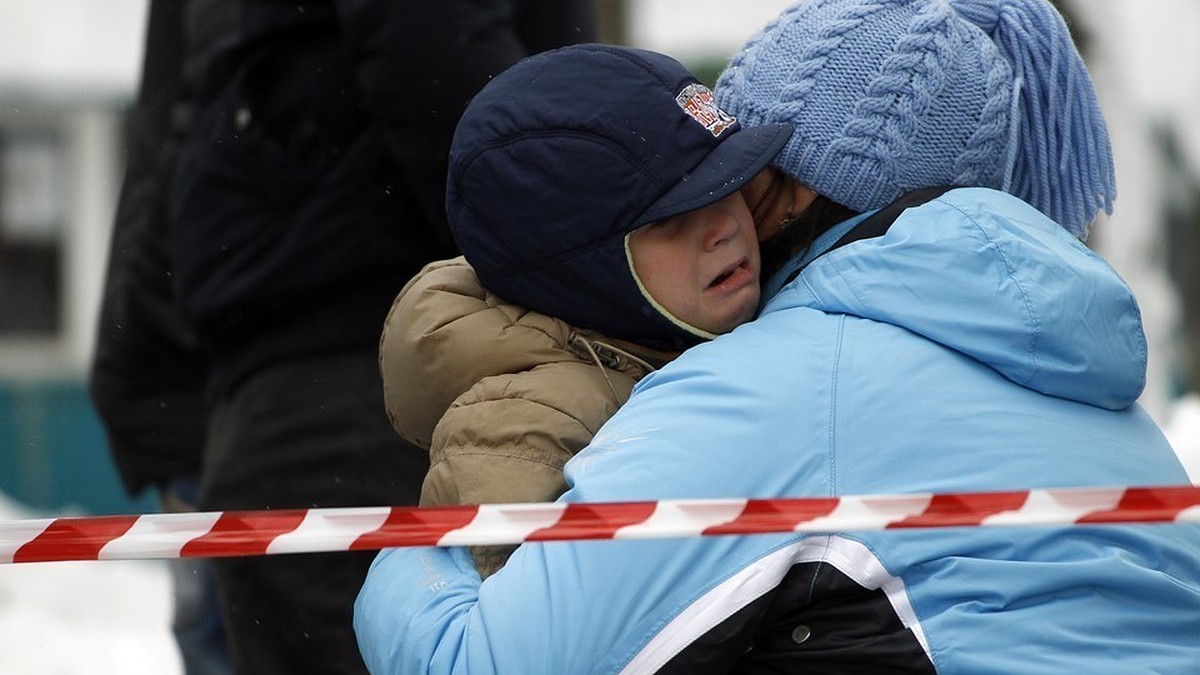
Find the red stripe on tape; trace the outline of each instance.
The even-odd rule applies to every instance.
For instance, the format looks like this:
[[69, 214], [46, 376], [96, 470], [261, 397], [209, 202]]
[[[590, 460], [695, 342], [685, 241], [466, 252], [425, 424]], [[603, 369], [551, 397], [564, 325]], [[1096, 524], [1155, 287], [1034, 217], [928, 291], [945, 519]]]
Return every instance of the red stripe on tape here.
[[644, 522], [651, 516], [657, 506], [657, 502], [624, 502], [611, 504], [606, 508], [600, 509], [590, 504], [580, 503], [569, 503], [556, 523], [552, 526], [536, 530], [526, 537], [525, 541], [543, 541], [597, 539], [612, 539], [617, 530], [627, 526]]
[[55, 561], [96, 560], [101, 549], [108, 543], [126, 533], [138, 519], [138, 516], [101, 516], [97, 517], [56, 519], [40, 534], [17, 549], [13, 557], [13, 563]]
[[216, 557], [262, 555], [277, 536], [295, 530], [305, 518], [307, 510], [244, 511], [231, 511], [223, 512], [208, 533], [192, 539], [184, 544], [180, 551], [180, 557]]
[[[383, 525], [367, 530], [383, 516], [383, 509], [325, 509], [246, 511], [188, 515], [188, 522], [178, 522], [182, 514], [115, 516], [0, 522], [0, 553], [14, 563], [97, 559], [103, 551], [106, 559], [244, 556], [269, 554], [272, 543], [282, 534], [293, 533], [277, 553], [375, 549], [397, 546], [453, 545], [459, 538], [446, 536], [458, 530], [475, 544], [510, 544], [519, 542], [622, 538], [627, 526], [652, 523], [656, 509], [663, 508], [674, 528], [662, 529], [661, 537], [791, 532], [814, 520], [822, 531], [860, 531], [893, 528], [914, 528], [1143, 523], [1200, 523], [1200, 486], [1164, 486], [1146, 488], [1092, 487], [982, 493], [850, 496], [839, 498], [807, 498], [643, 501], [614, 503], [524, 504], [427, 508], [395, 507], [388, 510]], [[214, 522], [208, 531], [179, 546], [176, 534], [196, 532]], [[708, 527], [717, 512], [740, 514], [728, 522]], [[547, 522], [556, 524], [527, 533], [534, 525]], [[311, 527], [302, 527], [307, 517], [316, 519]], [[646, 532], [631, 533], [629, 538], [641, 538]]]
[[404, 546], [434, 546], [449, 532], [466, 526], [474, 519], [478, 511], [478, 507], [436, 507], [420, 508], [394, 507], [383, 524], [376, 530], [362, 534], [350, 545], [349, 550], [377, 550], [382, 548]]
[[841, 501], [837, 498], [813, 498], [796, 500], [790, 499], [766, 499], [749, 501], [737, 518], [727, 523], [706, 528], [701, 534], [705, 536], [713, 535], [779, 532], [791, 532], [802, 523], [827, 516], [834, 511]]
[[919, 515], [908, 517], [888, 525], [886, 529], [901, 528], [973, 526], [981, 525], [986, 518], [1002, 513], [1020, 509], [1026, 503], [1029, 491], [1002, 492], [967, 494], [944, 494], [934, 495], [925, 511]]
[[1127, 488], [1118, 505], [1112, 509], [1090, 513], [1076, 520], [1080, 524], [1131, 522], [1173, 522], [1185, 509], [1200, 506], [1200, 490], [1193, 487], [1166, 487], [1162, 488]]

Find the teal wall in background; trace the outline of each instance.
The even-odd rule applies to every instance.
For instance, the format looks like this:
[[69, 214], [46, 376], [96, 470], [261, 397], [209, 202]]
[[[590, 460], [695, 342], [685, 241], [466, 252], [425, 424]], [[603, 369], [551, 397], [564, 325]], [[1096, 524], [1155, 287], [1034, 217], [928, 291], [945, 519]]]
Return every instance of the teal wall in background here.
[[154, 510], [154, 495], [148, 490], [135, 500], [126, 495], [111, 460], [101, 425], [82, 382], [68, 381], [0, 381], [0, 493], [36, 511], [57, 513], [112, 514], [140, 513]]

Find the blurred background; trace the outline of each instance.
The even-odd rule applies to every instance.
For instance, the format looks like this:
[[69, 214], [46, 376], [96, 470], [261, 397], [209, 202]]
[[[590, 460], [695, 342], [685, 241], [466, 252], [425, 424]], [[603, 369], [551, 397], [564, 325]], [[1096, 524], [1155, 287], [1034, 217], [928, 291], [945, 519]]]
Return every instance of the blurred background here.
[[[147, 0], [4, 0], [0, 5], [0, 519], [36, 515], [129, 513], [155, 510], [153, 494], [134, 500], [122, 492], [85, 387], [112, 217], [124, 167], [123, 115], [132, 101], [140, 63]], [[1139, 296], [1150, 346], [1149, 382], [1141, 402], [1165, 428], [1197, 481], [1200, 476], [1200, 289], [1200, 25], [1200, 0], [1060, 0], [1096, 80], [1114, 141], [1119, 191], [1115, 212], [1096, 226], [1089, 244], [1113, 264]], [[119, 596], [140, 598], [145, 610], [138, 615], [163, 643], [152, 649], [144, 672], [164, 673], [175, 667], [166, 630], [167, 583], [152, 562], [135, 568], [106, 563], [77, 566], [56, 573], [56, 591], [69, 597], [35, 611], [18, 600], [38, 591], [35, 570], [0, 569], [0, 672], [143, 672], [126, 660], [118, 671], [92, 658], [88, 667], [67, 662], [38, 670], [47, 657], [22, 662], [14, 649], [28, 635], [45, 655], [46, 632], [29, 612], [84, 614], [79, 595], [102, 585], [110, 595], [95, 601], [97, 621], [113, 620], [111, 604]], [[731, 54], [790, 0], [597, 0], [602, 40], [657, 49], [679, 58], [711, 84]], [[146, 651], [146, 635], [135, 628], [121, 654]], [[99, 568], [131, 577], [101, 581], [83, 575]], [[133, 590], [131, 578], [148, 580]]]

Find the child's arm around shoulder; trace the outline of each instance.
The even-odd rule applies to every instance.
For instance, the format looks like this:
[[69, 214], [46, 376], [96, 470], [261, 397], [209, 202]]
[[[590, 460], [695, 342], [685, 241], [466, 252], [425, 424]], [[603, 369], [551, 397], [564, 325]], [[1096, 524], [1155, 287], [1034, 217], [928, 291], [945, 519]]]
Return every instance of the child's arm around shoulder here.
[[[487, 503], [547, 502], [557, 499], [567, 488], [563, 473], [564, 464], [590, 442], [597, 430], [628, 397], [636, 379], [627, 372], [602, 373], [599, 365], [576, 358], [561, 358], [523, 372], [486, 377], [457, 399], [448, 409], [435, 429], [430, 455], [431, 466], [422, 486], [421, 504], [426, 506]], [[502, 547], [470, 547], [480, 576], [486, 578], [504, 564], [516, 546]]]

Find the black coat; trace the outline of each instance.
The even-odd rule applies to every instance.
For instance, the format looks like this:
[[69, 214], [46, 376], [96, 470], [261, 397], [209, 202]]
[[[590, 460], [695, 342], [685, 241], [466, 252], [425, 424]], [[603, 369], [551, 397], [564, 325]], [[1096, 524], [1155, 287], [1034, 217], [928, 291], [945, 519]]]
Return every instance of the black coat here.
[[204, 390], [208, 364], [197, 337], [176, 303], [167, 240], [170, 179], [179, 151], [181, 129], [189, 116], [188, 104], [196, 79], [219, 44], [232, 35], [235, 14], [233, 0], [153, 1], [150, 6], [146, 31], [144, 60], [137, 97], [127, 119], [127, 163], [116, 212], [88, 390], [103, 424], [118, 472], [130, 494], [136, 494], [149, 484], [162, 484], [173, 477], [198, 474], [204, 441], [205, 413]]
[[[152, 1], [142, 90], [131, 130], [130, 161], [119, 207], [91, 390], [128, 489], [196, 470], [203, 437], [203, 387], [218, 397], [270, 360], [376, 345], [387, 308], [406, 280], [428, 261], [456, 254], [444, 218], [446, 155], [455, 124], [468, 100], [489, 78], [530, 53], [595, 38], [592, 0], [439, 0], [435, 2], [384, 0], [198, 0], [185, 2]], [[231, 19], [217, 31], [213, 15]]]
[[227, 383], [255, 367], [266, 350], [278, 356], [376, 341], [384, 314], [398, 289], [428, 261], [456, 254], [444, 216], [447, 151], [457, 120], [472, 95], [492, 76], [532, 52], [592, 37], [591, 3], [580, 0], [519, 0], [412, 2], [385, 0], [241, 0], [239, 39], [213, 61], [196, 104], [196, 116], [175, 177], [172, 217], [172, 252], [182, 308], [204, 338], [213, 341]]

